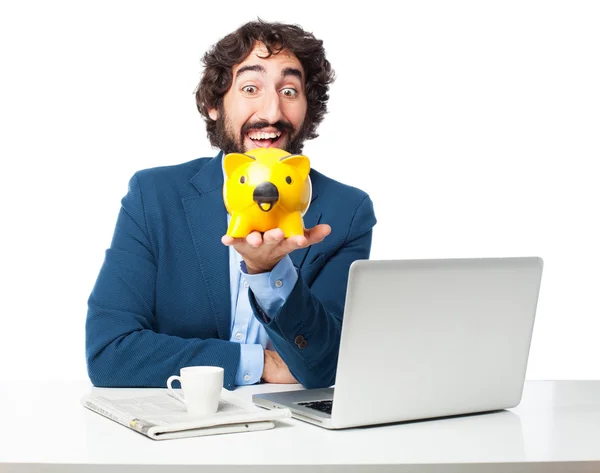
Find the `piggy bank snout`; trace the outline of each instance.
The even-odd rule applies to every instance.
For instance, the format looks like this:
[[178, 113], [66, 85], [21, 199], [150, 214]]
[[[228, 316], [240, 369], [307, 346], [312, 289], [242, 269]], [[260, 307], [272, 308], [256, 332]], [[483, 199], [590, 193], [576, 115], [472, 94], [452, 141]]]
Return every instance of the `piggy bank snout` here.
[[279, 198], [279, 192], [277, 188], [273, 183], [266, 181], [258, 184], [254, 190], [253, 195], [253, 199], [258, 205], [260, 209], [266, 212], [270, 211]]

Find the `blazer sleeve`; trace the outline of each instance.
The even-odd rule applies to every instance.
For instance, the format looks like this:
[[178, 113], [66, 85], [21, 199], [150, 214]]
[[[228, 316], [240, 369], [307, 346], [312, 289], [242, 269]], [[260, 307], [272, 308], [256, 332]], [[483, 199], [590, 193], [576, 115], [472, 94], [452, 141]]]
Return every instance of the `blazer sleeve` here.
[[240, 356], [240, 345], [226, 340], [212, 339], [185, 338], [158, 333], [154, 329], [155, 324], [154, 313], [157, 267], [145, 219], [143, 197], [136, 173], [130, 181], [127, 195], [123, 199], [111, 246], [106, 252], [105, 258], [95, 285], [89, 298], [85, 331], [86, 339], [86, 356], [88, 373], [93, 385], [105, 387], [164, 387], [169, 375], [178, 374], [181, 367], [192, 365], [209, 365], [224, 367], [224, 387], [233, 389]]
[[262, 310], [250, 291], [250, 301], [256, 317], [265, 327], [274, 347], [287, 365], [294, 377], [307, 388], [318, 388], [332, 386], [335, 382], [335, 378], [348, 276], [350, 265], [356, 260], [369, 258], [372, 238], [372, 229], [376, 222], [371, 199], [366, 195], [355, 210], [345, 241], [333, 254], [321, 256], [300, 270], [298, 279], [286, 302], [272, 319]]

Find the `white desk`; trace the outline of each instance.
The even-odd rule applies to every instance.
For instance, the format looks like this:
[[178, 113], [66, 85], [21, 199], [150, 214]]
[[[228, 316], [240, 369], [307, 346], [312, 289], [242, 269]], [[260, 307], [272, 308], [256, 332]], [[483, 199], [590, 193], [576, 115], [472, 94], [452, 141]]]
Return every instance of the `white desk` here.
[[[577, 472], [600, 473], [600, 381], [527, 381], [522, 402], [516, 409], [493, 414], [339, 431], [329, 431], [291, 419], [268, 431], [162, 441], [154, 441], [83, 408], [79, 403], [81, 396], [93, 388], [86, 382], [4, 382], [0, 382], [0, 472], [199, 472], [246, 472], [331, 471], [349, 473], [360, 471], [401, 472], [487, 473], [492, 472]], [[256, 392], [289, 389], [289, 386], [261, 385], [236, 390], [242, 396], [249, 397]]]

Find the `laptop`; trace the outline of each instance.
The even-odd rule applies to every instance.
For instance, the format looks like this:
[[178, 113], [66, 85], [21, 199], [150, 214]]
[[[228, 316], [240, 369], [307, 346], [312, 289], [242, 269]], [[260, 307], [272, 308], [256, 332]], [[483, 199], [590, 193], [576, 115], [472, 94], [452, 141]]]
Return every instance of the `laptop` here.
[[254, 404], [268, 409], [289, 408], [295, 418], [329, 429], [337, 429], [496, 411], [517, 406], [521, 401], [544, 261], [538, 257], [404, 260], [357, 260], [350, 266], [335, 384], [334, 388], [302, 390], [252, 395]]

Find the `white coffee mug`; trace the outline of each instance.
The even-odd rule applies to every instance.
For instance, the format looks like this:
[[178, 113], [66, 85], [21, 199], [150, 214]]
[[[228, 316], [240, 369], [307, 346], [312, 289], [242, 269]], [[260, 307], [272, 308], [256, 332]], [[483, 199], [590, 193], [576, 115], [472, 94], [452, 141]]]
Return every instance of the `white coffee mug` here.
[[[205, 366], [189, 366], [180, 369], [180, 376], [174, 375], [169, 377], [167, 381], [167, 387], [170, 392], [187, 406], [188, 413], [192, 415], [205, 416], [217, 413], [220, 396], [223, 387], [224, 371], [223, 367]], [[184, 397], [182, 397], [175, 392], [172, 386], [172, 381], [178, 380], [181, 384]]]

